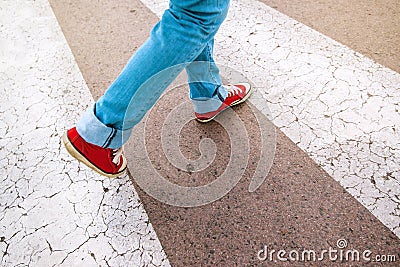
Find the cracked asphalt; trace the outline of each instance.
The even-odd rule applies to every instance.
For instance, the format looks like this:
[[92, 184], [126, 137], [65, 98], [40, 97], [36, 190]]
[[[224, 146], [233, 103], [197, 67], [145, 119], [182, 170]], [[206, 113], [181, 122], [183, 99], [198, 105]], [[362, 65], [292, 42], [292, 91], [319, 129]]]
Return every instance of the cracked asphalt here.
[[[370, 59], [296, 21], [291, 19], [260, 2], [248, 1], [232, 2], [228, 17], [216, 38], [216, 59], [223, 65], [227, 65], [243, 73], [256, 84], [257, 88], [264, 96], [266, 101], [265, 105], [270, 109], [272, 122], [278, 127], [328, 173], [395, 233], [400, 237], [400, 152], [398, 146], [400, 142], [400, 115], [399, 111], [400, 93], [400, 74], [374, 62]], [[163, 1], [144, 1], [159, 17], [166, 6], [158, 4]]]
[[127, 175], [117, 179], [111, 180], [100, 177], [75, 161], [63, 149], [60, 138], [67, 127], [73, 125], [81, 112], [93, 102], [92, 98], [48, 2], [49, 1], [0, 1], [1, 33], [2, 42], [0, 71], [1, 87], [1, 102], [0, 106], [1, 120], [0, 162], [1, 166], [0, 225], [1, 266], [170, 266], [145, 211]]
[[[258, 130], [253, 124], [246, 105], [237, 109], [239, 116], [248, 120], [247, 129], [255, 136], [251, 143], [250, 163], [241, 182], [227, 196], [212, 204], [192, 209], [167, 206], [151, 198], [133, 182], [137, 166], [129, 165], [130, 174], [111, 180], [99, 176], [71, 158], [62, 147], [60, 137], [101, 94], [117, 75], [136, 48], [145, 40], [151, 28], [166, 7], [167, 1], [152, 0], [86, 1], [25, 0], [9, 1], [0, 1], [0, 167], [1, 171], [0, 218], [0, 266], [265, 266], [257, 259], [256, 252], [266, 244], [276, 249], [303, 248], [321, 249], [333, 246], [341, 238], [347, 239], [351, 248], [372, 250], [376, 254], [395, 254], [400, 262], [400, 113], [400, 77], [397, 60], [388, 53], [369, 54], [350, 40], [327, 36], [315, 30], [325, 31], [323, 27], [308, 23], [312, 28], [287, 16], [299, 17], [278, 1], [232, 0], [229, 14], [216, 38], [215, 56], [218, 63], [236, 70], [251, 80], [260, 94], [250, 99], [250, 103], [266, 114], [276, 127], [276, 153], [273, 166], [263, 186], [254, 193], [247, 192], [248, 182], [257, 162]], [[193, 157], [198, 151], [196, 140], [209, 133], [220, 147], [229, 147], [222, 133], [219, 138], [213, 125], [201, 128], [191, 123], [192, 129], [183, 129], [192, 138], [182, 137], [182, 153]], [[163, 113], [176, 100], [167, 95], [156, 107], [151, 118], [150, 132], [155, 132], [165, 119]], [[196, 185], [213, 177], [176, 172], [168, 167], [164, 174], [178, 173], [172, 180]], [[160, 168], [167, 166], [155, 134], [147, 139], [147, 148], [154, 153], [152, 160]], [[221, 173], [230, 153], [220, 153], [215, 167], [215, 173]], [[126, 150], [126, 158], [133, 157], [135, 150], [131, 147]], [[341, 267], [341, 263], [323, 262]], [[391, 267], [395, 263], [380, 263]]]

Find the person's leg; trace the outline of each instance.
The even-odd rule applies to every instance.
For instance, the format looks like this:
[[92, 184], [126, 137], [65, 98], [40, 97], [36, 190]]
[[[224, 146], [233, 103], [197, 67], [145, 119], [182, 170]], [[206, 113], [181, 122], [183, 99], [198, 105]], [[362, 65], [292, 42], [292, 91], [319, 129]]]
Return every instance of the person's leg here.
[[121, 147], [129, 135], [133, 126], [139, 122], [156, 101], [165, 89], [185, 66], [197, 58], [213, 38], [227, 14], [229, 0], [212, 1], [190, 0], [183, 1], [171, 0], [170, 7], [164, 14], [161, 21], [154, 27], [148, 40], [143, 44], [129, 61], [125, 68], [95, 105], [86, 112], [77, 125], [77, 132], [88, 142], [104, 148], [116, 148]]
[[191, 63], [186, 68], [190, 89], [190, 98], [194, 106], [194, 111], [197, 113], [206, 113], [218, 109], [227, 96], [227, 90], [222, 84], [221, 78], [219, 74], [219, 70], [213, 58], [214, 38], [207, 43], [207, 44], [199, 56]]
[[249, 83], [246, 82], [233, 85], [222, 85], [222, 81], [219, 74], [219, 70], [213, 59], [213, 50], [214, 40], [212, 39], [207, 44], [198, 57], [186, 67], [190, 89], [190, 97], [194, 107], [195, 115], [198, 121], [203, 122], [207, 122], [212, 120], [219, 114], [227, 108], [244, 102], [250, 96], [252, 89]]

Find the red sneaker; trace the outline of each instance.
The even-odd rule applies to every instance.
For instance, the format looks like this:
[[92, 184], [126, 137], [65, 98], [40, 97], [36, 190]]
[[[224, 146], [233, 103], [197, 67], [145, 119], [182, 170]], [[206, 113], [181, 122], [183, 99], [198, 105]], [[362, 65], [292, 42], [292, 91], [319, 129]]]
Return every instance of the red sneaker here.
[[127, 163], [126, 159], [122, 154], [122, 148], [118, 149], [103, 148], [101, 147], [87, 142], [80, 136], [75, 127], [65, 133], [62, 138], [64, 144], [69, 154], [89, 167], [100, 174], [111, 178], [116, 177], [122, 174], [126, 169]]
[[211, 112], [200, 114], [195, 112], [196, 119], [200, 122], [208, 122], [212, 120], [227, 108], [242, 103], [247, 100], [247, 99], [250, 95], [252, 90], [251, 85], [247, 83], [238, 83], [240, 84], [230, 85], [231, 84], [224, 86], [227, 88], [228, 92], [227, 98], [225, 100], [217, 110]]

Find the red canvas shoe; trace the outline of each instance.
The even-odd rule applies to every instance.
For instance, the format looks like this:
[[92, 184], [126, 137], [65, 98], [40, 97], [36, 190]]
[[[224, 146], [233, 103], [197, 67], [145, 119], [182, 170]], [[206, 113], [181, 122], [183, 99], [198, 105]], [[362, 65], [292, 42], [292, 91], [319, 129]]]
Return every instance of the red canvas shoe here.
[[62, 138], [64, 144], [69, 154], [89, 167], [100, 174], [111, 178], [116, 177], [122, 174], [126, 169], [127, 163], [126, 159], [122, 154], [122, 148], [118, 149], [103, 148], [101, 147], [87, 142], [80, 136], [75, 127], [65, 133]]
[[240, 84], [230, 85], [231, 84], [224, 86], [227, 88], [228, 92], [227, 98], [225, 100], [217, 110], [203, 114], [195, 113], [196, 119], [200, 122], [208, 122], [212, 120], [223, 111], [227, 108], [230, 107], [237, 105], [246, 101], [249, 96], [250, 96], [252, 89], [250, 84], [246, 83], [238, 83]]

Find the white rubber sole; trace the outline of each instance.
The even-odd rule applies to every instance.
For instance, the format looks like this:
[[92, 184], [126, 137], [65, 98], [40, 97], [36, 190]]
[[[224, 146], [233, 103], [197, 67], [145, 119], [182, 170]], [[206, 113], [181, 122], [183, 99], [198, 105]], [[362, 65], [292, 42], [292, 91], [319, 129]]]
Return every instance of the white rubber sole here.
[[115, 178], [122, 175], [126, 170], [127, 167], [126, 160], [125, 160], [122, 171], [119, 172], [115, 174], [112, 174], [104, 172], [98, 168], [92, 163], [83, 156], [72, 144], [69, 139], [67, 135], [67, 133], [65, 133], [62, 137], [63, 144], [70, 155], [90, 168], [96, 172], [100, 174], [109, 178]]
[[251, 94], [253, 89], [249, 83], [250, 88], [244, 98], [234, 102], [229, 106], [228, 106], [212, 117], [204, 120], [196, 117], [197, 122], [206, 123], [211, 121], [220, 114], [228, 108], [231, 107], [235, 106], [244, 102], [248, 99]]

